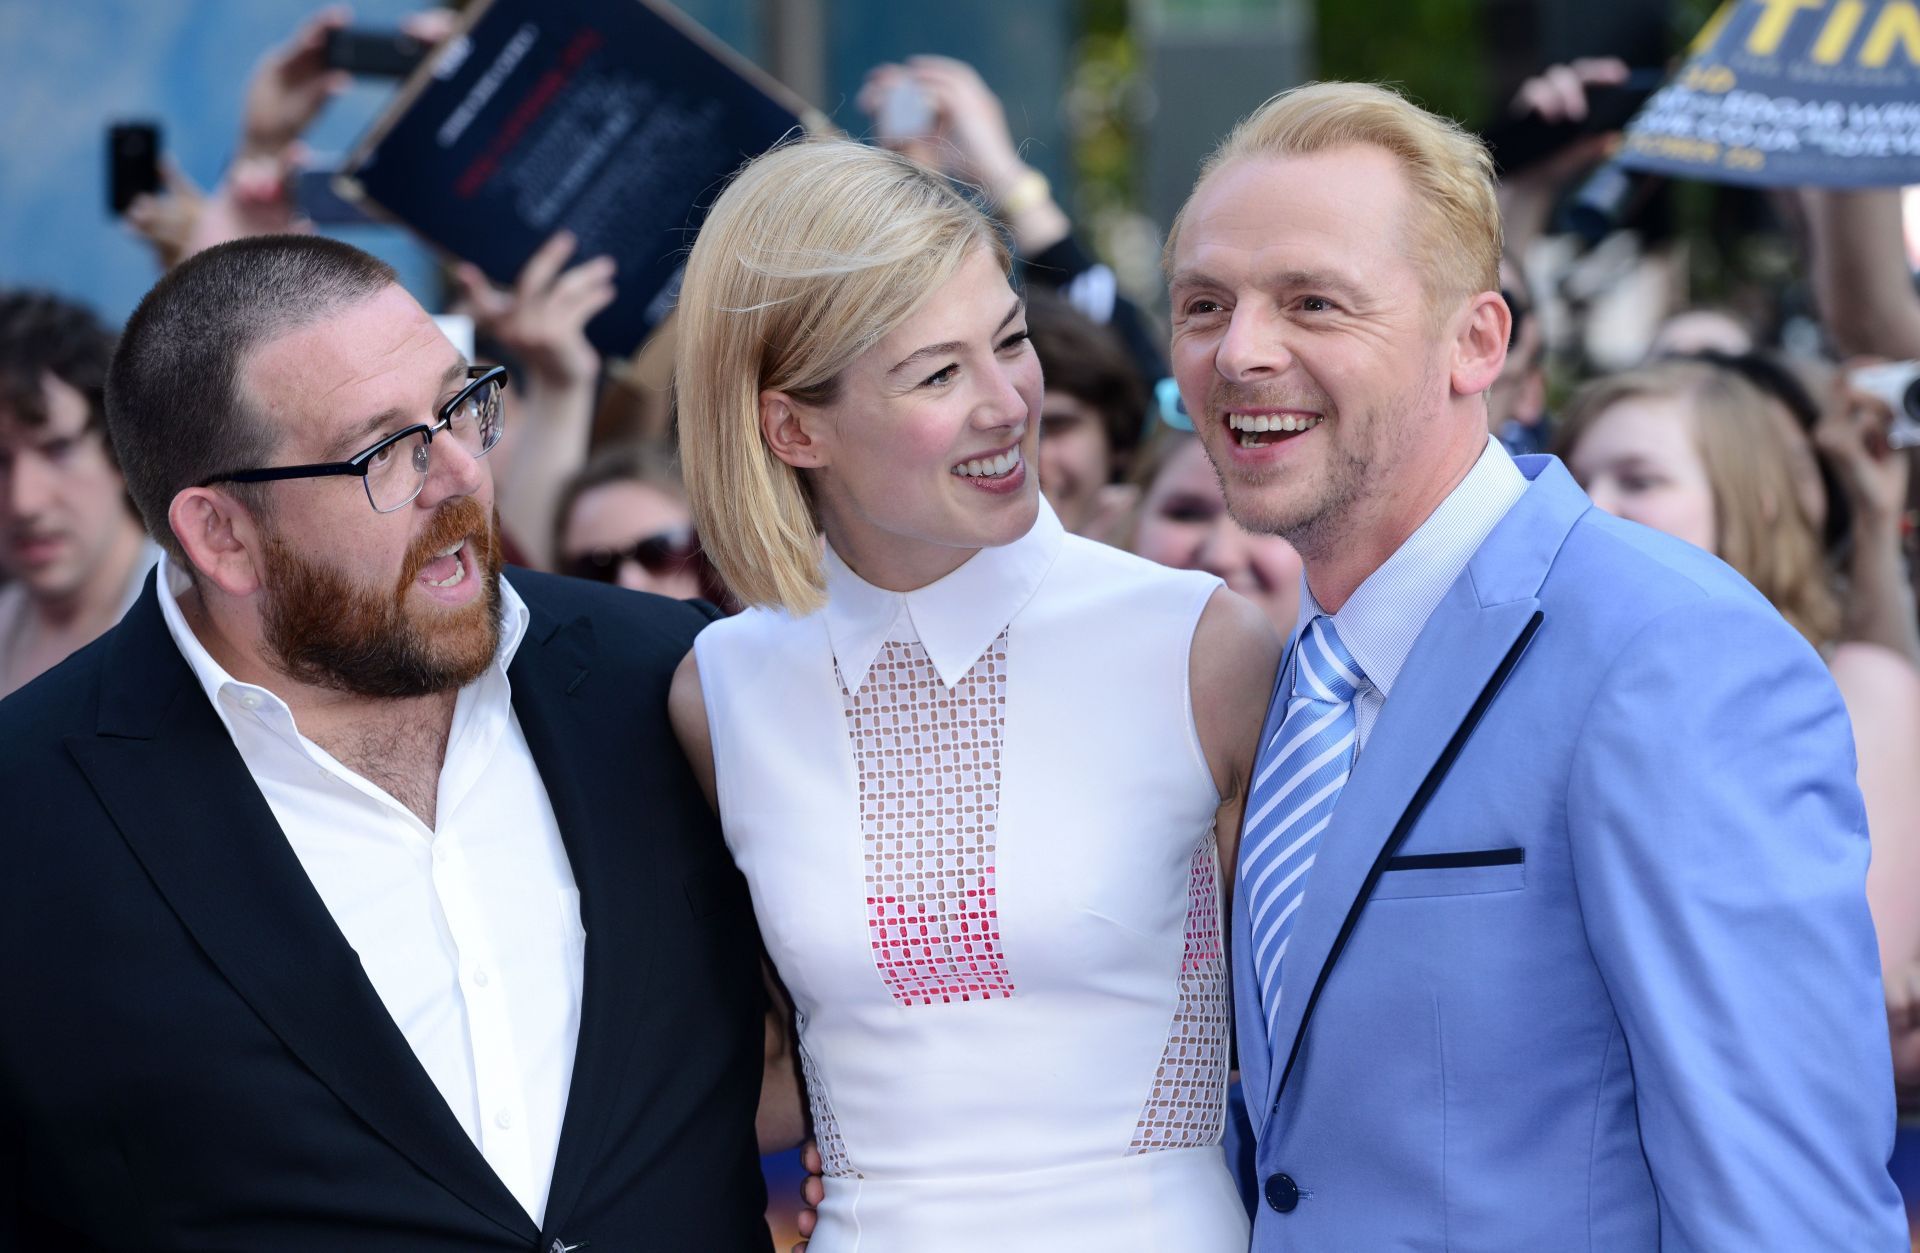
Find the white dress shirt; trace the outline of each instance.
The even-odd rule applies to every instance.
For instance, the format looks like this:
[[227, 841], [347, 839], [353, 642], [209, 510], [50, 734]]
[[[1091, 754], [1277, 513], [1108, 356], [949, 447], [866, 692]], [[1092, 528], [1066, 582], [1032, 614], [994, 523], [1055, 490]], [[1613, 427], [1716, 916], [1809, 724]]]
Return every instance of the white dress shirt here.
[[[1490, 436], [1485, 449], [1467, 475], [1406, 541], [1360, 585], [1331, 619], [1340, 638], [1367, 678], [1354, 699], [1359, 748], [1363, 748], [1399, 673], [1428, 620], [1492, 530], [1527, 491], [1528, 481], [1502, 446]], [[1303, 576], [1300, 615], [1296, 635], [1316, 616], [1323, 614]]]
[[189, 580], [162, 557], [159, 601], [168, 629], [194, 672], [297, 857], [388, 1012], [468, 1136], [537, 1225], [542, 1219], [572, 1074], [579, 1022], [585, 940], [576, 885], [547, 793], [511, 704], [507, 668], [528, 627], [527, 606], [502, 579], [502, 634], [492, 667], [458, 693], [439, 783], [435, 829], [298, 731], [289, 707], [271, 690], [234, 680], [199, 642], [175, 600]]

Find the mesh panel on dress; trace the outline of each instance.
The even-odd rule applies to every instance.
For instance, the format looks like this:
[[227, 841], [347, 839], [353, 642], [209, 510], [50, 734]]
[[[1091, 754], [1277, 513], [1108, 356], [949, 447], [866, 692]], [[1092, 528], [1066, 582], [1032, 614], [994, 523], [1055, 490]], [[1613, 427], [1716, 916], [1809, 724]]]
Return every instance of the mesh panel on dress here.
[[1211, 831], [1195, 853], [1190, 866], [1189, 897], [1179, 997], [1165, 1049], [1129, 1150], [1134, 1153], [1219, 1144], [1225, 1117], [1228, 1038], [1231, 1022], [1221, 930], [1216, 847]]
[[881, 648], [859, 693], [842, 689], [858, 779], [871, 949], [876, 967], [897, 1003], [907, 1005], [1008, 997], [1014, 992], [1002, 949], [997, 917], [995, 860], [1002, 737], [1005, 723], [1007, 635], [1004, 631], [953, 689], [946, 689], [921, 643], [888, 642]]
[[832, 1177], [856, 1177], [858, 1173], [853, 1168], [823, 1084], [802, 1036], [799, 1045], [799, 1051], [812, 1120], [814, 1138], [823, 1163], [824, 1175]]

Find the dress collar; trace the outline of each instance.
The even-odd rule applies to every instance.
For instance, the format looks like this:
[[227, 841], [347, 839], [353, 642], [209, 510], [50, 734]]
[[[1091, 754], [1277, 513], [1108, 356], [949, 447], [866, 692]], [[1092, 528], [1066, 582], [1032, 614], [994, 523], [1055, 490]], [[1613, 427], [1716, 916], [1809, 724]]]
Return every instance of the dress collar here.
[[828, 595], [825, 617], [830, 643], [842, 677], [850, 691], [859, 691], [881, 646], [888, 642], [920, 640], [942, 681], [950, 689], [955, 686], [1031, 598], [1059, 553], [1065, 531], [1043, 496], [1039, 501], [1036, 522], [1022, 538], [1006, 545], [983, 548], [950, 574], [927, 586], [905, 593], [884, 590], [863, 580], [827, 544], [823, 562]]

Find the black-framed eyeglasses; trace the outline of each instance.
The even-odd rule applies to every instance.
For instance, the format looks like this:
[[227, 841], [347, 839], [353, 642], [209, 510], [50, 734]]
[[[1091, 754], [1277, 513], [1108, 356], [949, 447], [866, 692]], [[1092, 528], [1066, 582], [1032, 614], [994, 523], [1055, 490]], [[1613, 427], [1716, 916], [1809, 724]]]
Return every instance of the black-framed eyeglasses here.
[[431, 462], [429, 448], [434, 437], [445, 432], [475, 458], [484, 456], [498, 443], [504, 424], [502, 391], [509, 378], [505, 367], [470, 366], [468, 383], [438, 411], [436, 423], [411, 425], [388, 436], [344, 461], [242, 470], [212, 476], [201, 483], [202, 488], [221, 482], [251, 483], [342, 475], [360, 476], [372, 507], [382, 514], [396, 511], [411, 503], [423, 489]]
[[621, 548], [596, 548], [567, 559], [563, 573], [576, 577], [610, 583], [617, 581], [621, 564], [626, 561], [633, 561], [649, 573], [658, 576], [682, 570], [702, 552], [697, 537], [690, 527], [680, 527], [656, 534], [645, 536]]

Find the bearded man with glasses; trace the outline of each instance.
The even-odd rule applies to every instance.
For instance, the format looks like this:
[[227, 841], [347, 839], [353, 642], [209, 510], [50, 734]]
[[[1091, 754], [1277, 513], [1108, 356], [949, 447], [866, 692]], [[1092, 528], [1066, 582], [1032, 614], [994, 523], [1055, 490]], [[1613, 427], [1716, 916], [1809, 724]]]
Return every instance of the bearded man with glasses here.
[[0, 946], [0, 1249], [530, 1250], [768, 1249], [753, 1129], [764, 1047], [758, 940], [745, 892], [665, 719], [667, 682], [710, 610], [503, 567], [488, 454], [501, 438], [504, 370], [471, 368], [381, 261], [325, 238], [264, 236], [201, 252], [163, 279], [132, 315], [107, 380], [107, 421], [132, 497], [164, 555], [140, 600], [104, 639], [0, 704], [0, 791], [10, 802], [0, 906], [17, 940]]

